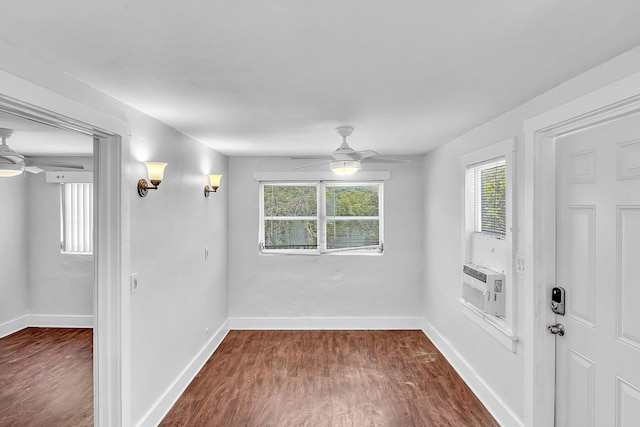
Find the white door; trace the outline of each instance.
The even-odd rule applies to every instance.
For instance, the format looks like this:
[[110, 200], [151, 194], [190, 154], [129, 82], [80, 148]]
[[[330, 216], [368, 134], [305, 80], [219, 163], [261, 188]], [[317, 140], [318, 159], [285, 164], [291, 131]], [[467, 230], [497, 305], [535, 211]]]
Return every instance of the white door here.
[[557, 254], [556, 273], [557, 285], [566, 288], [566, 316], [556, 315], [556, 321], [564, 326], [565, 336], [556, 336], [556, 426], [598, 427], [617, 426], [640, 426], [640, 115], [636, 114], [615, 120], [557, 139]]

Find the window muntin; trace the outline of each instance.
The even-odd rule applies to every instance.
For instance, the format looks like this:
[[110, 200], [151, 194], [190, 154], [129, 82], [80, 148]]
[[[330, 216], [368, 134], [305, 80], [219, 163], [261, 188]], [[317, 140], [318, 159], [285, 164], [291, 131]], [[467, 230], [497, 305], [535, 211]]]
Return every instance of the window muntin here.
[[93, 248], [93, 183], [63, 183], [61, 186], [61, 252], [67, 254], [84, 254], [88, 255], [92, 254]]
[[309, 183], [270, 182], [261, 184], [261, 197], [260, 248], [262, 253], [329, 253], [334, 252], [357, 253], [382, 253], [382, 183], [375, 182], [361, 183], [327, 183], [323, 182]]
[[474, 231], [491, 235], [500, 239], [504, 239], [506, 235], [506, 171], [505, 158], [501, 157], [470, 166], [467, 171], [467, 188], [471, 191], [472, 213], [474, 220]]

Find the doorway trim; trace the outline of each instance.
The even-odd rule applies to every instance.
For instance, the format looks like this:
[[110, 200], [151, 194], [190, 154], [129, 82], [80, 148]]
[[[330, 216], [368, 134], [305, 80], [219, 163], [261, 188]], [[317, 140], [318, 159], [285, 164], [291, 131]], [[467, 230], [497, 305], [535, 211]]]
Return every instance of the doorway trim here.
[[530, 427], [554, 425], [555, 380], [555, 336], [548, 333], [546, 327], [554, 322], [554, 315], [549, 308], [551, 288], [555, 285], [556, 239], [555, 219], [556, 211], [555, 138], [640, 111], [640, 72], [529, 119], [524, 121], [525, 149], [525, 188], [524, 197], [525, 219], [525, 258], [528, 264], [525, 275], [525, 310], [524, 341], [525, 385], [524, 394], [525, 412], [524, 425]]
[[[31, 90], [24, 92], [26, 98], [33, 97], [34, 88], [38, 98], [45, 98], [53, 106], [44, 108], [28, 102], [18, 93], [19, 99], [0, 93], [0, 111], [50, 126], [78, 132], [93, 137], [94, 159], [94, 184], [96, 188], [94, 199], [94, 263], [95, 267], [94, 286], [94, 339], [93, 362], [94, 384], [94, 426], [129, 426], [129, 357], [130, 351], [127, 338], [129, 317], [124, 309], [128, 305], [127, 294], [122, 289], [125, 282], [123, 273], [128, 267], [128, 229], [128, 198], [124, 198], [122, 165], [127, 163], [123, 153], [128, 153], [128, 134], [125, 123], [58, 95], [53, 97], [44, 89], [15, 78], [0, 75], [0, 80], [10, 79]], [[88, 123], [87, 119], [107, 125], [95, 126]], [[80, 120], [73, 118], [75, 114], [87, 117]]]

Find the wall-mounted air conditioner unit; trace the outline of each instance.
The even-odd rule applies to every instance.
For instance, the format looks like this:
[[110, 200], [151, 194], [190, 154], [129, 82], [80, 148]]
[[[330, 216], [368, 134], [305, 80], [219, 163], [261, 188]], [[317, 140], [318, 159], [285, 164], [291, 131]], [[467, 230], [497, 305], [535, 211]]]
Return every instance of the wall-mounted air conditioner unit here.
[[477, 266], [473, 264], [464, 264], [462, 276], [462, 299], [476, 308], [481, 311], [492, 315], [501, 316], [505, 316], [505, 301], [504, 294], [505, 276], [502, 274], [489, 269]]

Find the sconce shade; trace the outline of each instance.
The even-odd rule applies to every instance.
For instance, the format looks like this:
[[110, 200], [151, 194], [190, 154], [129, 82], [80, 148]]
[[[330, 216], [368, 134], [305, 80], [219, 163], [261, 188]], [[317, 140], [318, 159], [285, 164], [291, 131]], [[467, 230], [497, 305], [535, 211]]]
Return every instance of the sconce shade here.
[[356, 172], [361, 169], [360, 161], [330, 161], [330, 167], [333, 172], [339, 175], [346, 176], [350, 175]]
[[159, 185], [163, 179], [164, 171], [168, 163], [158, 162], [145, 162], [147, 169], [150, 182], [154, 186], [150, 186], [146, 179], [141, 179], [138, 181], [137, 190], [140, 197], [144, 197], [148, 194], [148, 190], [157, 190]]
[[214, 192], [220, 185], [222, 175], [210, 174], [209, 177], [211, 187], [214, 188]]
[[159, 162], [145, 162], [148, 172], [149, 178], [152, 184], [157, 185], [162, 181], [164, 173], [165, 168], [167, 165], [167, 163]]
[[204, 190], [204, 195], [205, 197], [209, 197], [209, 193], [212, 192], [216, 192], [220, 185], [222, 175], [216, 174], [210, 174], [208, 176], [211, 187], [207, 185], [205, 185]]

